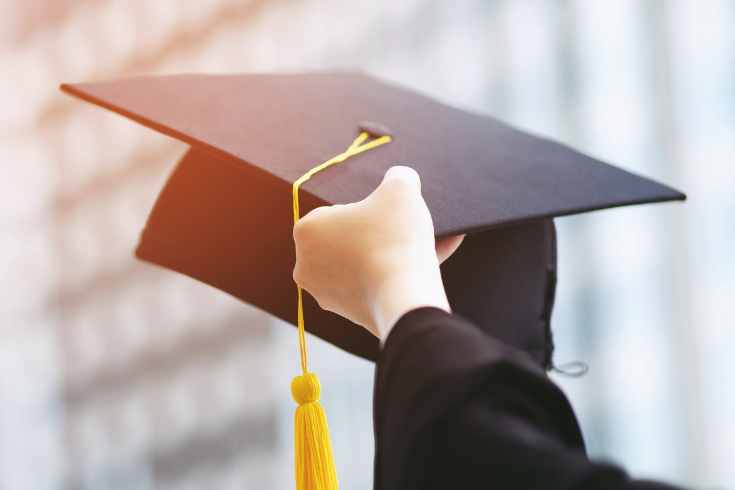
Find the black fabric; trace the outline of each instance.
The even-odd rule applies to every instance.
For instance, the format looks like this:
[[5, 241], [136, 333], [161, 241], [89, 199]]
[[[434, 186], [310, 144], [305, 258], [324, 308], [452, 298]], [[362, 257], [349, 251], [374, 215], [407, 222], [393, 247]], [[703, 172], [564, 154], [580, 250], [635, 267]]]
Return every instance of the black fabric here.
[[[161, 193], [148, 220], [136, 253], [137, 257], [188, 275], [227, 292], [292, 324], [296, 323], [296, 291], [292, 276], [295, 259], [292, 237], [292, 208], [285, 191], [201, 150], [191, 149], [182, 160]], [[491, 335], [530, 353], [539, 364], [545, 367], [550, 365], [553, 346], [548, 325], [555, 285], [556, 245], [553, 220], [542, 220], [524, 224], [471, 234], [453, 256], [442, 265], [443, 280], [452, 308], [473, 321]], [[361, 327], [336, 314], [322, 310], [309, 294], [305, 294], [306, 330], [348, 351], [374, 361], [378, 354], [378, 340]], [[312, 209], [307, 203], [304, 214]]]
[[389, 335], [377, 364], [375, 394], [375, 431], [376, 435], [375, 490], [488, 489], [575, 489], [673, 489], [665, 484], [630, 479], [624, 471], [614, 466], [589, 461], [575, 416], [566, 398], [528, 354], [488, 336], [465, 318], [433, 308], [423, 308], [404, 315]]
[[[139, 258], [185, 274], [218, 288], [293, 325], [297, 324], [297, 290], [292, 276], [295, 263], [295, 251], [292, 237], [293, 211], [289, 193], [201, 150], [192, 149], [184, 157], [160, 194], [143, 232], [136, 254]], [[306, 320], [306, 330], [351, 353], [372, 360], [377, 358], [379, 340], [365, 329], [334, 313], [321, 309], [311, 295], [304, 291], [304, 312]], [[311, 203], [301, 205], [304, 214], [312, 209]]]
[[[360, 74], [320, 73], [298, 75], [189, 75], [129, 78], [110, 82], [63, 85], [63, 91], [109, 109], [192, 145], [166, 184], [143, 231], [135, 256], [213, 285], [292, 324], [296, 324], [296, 289], [291, 276], [295, 260], [292, 236], [292, 183], [307, 171], [346, 150], [361, 131], [393, 136], [392, 142], [353, 157], [314, 176], [300, 190], [302, 214], [318, 206], [357, 202], [372, 193], [390, 166], [407, 165], [418, 171], [437, 237], [470, 233], [461, 248], [441, 267], [451, 307], [476, 323], [486, 332], [529, 353], [541, 367], [550, 368], [553, 348], [549, 323], [555, 288], [555, 240], [552, 217], [629, 204], [684, 199], [683, 193], [606, 164], [557, 143], [518, 131], [492, 118], [455, 109], [418, 94]], [[373, 360], [378, 356], [378, 342], [361, 327], [324, 310], [307, 294], [305, 300], [306, 329], [351, 353]]]
[[555, 226], [552, 220], [541, 220], [528, 223], [468, 235], [459, 248], [441, 267], [443, 281], [452, 310], [470, 320], [485, 332], [506, 343], [524, 350], [540, 365], [549, 370], [552, 365], [553, 344], [550, 326], [550, 319], [553, 307], [557, 280], [556, 271], [557, 263]]
[[403, 165], [415, 168], [422, 177], [422, 192], [432, 215], [438, 237], [474, 232], [510, 224], [630, 204], [684, 199], [684, 195], [673, 189], [606, 164], [559, 144], [518, 131], [491, 117], [477, 115], [444, 105], [414, 92], [357, 73], [316, 73], [293, 75], [187, 75], [128, 78], [110, 82], [62, 85], [66, 92], [112, 110], [215, 155], [287, 191], [307, 171], [346, 150], [364, 127], [383, 125], [395, 140], [391, 143], [353, 157], [312, 178], [301, 187], [303, 198], [315, 206], [352, 203], [367, 197], [379, 184], [390, 166]]

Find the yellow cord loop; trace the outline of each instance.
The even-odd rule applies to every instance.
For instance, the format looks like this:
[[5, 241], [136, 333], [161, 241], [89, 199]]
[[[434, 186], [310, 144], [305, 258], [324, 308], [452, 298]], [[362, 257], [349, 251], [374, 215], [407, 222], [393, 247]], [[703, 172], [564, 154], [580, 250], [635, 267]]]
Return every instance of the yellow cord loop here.
[[[308, 372], [306, 351], [302, 296], [302, 289], [297, 284], [298, 294], [298, 327], [301, 364], [303, 374], [294, 378], [291, 384], [292, 395], [298, 404], [295, 415], [295, 456], [296, 490], [338, 490], [338, 485], [325, 413], [318, 401], [321, 390], [319, 381], [316, 375]], [[318, 166], [308, 172], [293, 184], [294, 225], [300, 218], [298, 192], [299, 186], [316, 173], [332, 165], [343, 161], [352, 156], [392, 141], [391, 136], [384, 136], [362, 145], [369, 136], [367, 132], [362, 132], [345, 152]]]
[[[316, 173], [332, 165], [343, 161], [352, 156], [392, 141], [391, 136], [384, 136], [363, 145], [361, 145], [369, 136], [368, 132], [363, 132], [356, 138], [352, 144], [345, 152], [314, 168], [309, 171], [296, 181], [293, 185], [293, 199], [294, 225], [298, 222], [300, 218], [298, 192], [300, 185], [307, 181]], [[302, 370], [304, 375], [308, 373], [307, 361], [305, 343], [302, 292], [301, 288], [297, 284], [298, 294], [298, 327]]]

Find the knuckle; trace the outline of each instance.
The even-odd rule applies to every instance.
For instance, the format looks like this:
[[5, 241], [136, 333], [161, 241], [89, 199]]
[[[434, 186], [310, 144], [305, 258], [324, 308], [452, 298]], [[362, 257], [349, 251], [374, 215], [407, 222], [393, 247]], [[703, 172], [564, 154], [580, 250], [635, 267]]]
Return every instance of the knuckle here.
[[299, 286], [305, 291], [313, 295], [314, 290], [313, 286], [313, 282], [310, 277], [309, 274], [305, 273], [301, 270], [295, 269], [293, 276], [295, 282]]
[[293, 278], [295, 282], [299, 285], [302, 285], [303, 279], [304, 279], [303, 274], [303, 269], [298, 261], [297, 262], [295, 268], [294, 266], [293, 274]]
[[330, 212], [330, 207], [322, 207], [316, 208], [302, 217], [294, 224], [293, 231], [294, 238], [297, 242], [300, 240], [308, 240], [316, 234], [318, 229], [323, 226], [326, 219]]
[[313, 209], [303, 216], [299, 222], [306, 220], [310, 223], [321, 221], [325, 216], [329, 214], [330, 210], [330, 206], [321, 206]]
[[320, 308], [326, 311], [335, 312], [334, 305], [331, 301], [327, 300], [325, 297], [319, 296], [321, 297], [314, 297], [317, 302]]
[[293, 230], [293, 237], [297, 245], [301, 242], [305, 241], [311, 235], [313, 227], [311, 221], [305, 219], [301, 219], [294, 225]]

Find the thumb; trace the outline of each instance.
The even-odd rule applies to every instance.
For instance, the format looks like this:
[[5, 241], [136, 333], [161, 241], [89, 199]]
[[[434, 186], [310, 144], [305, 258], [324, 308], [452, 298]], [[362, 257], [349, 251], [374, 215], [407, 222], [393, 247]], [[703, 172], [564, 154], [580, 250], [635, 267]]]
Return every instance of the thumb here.
[[404, 166], [393, 166], [386, 173], [381, 184], [382, 185], [391, 181], [397, 180], [415, 187], [419, 192], [421, 188], [421, 183], [419, 175], [414, 169]]

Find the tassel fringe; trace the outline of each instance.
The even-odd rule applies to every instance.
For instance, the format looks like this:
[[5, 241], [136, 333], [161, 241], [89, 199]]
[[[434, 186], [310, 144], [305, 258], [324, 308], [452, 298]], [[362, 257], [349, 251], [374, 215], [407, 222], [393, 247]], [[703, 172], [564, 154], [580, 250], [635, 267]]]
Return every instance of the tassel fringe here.
[[338, 486], [325, 412], [318, 401], [320, 394], [320, 385], [317, 376], [311, 372], [294, 378], [291, 384], [292, 395], [298, 404], [295, 415], [295, 458], [296, 490], [337, 490]]

